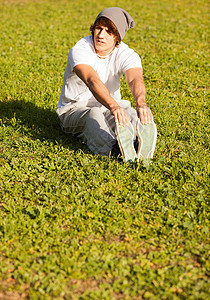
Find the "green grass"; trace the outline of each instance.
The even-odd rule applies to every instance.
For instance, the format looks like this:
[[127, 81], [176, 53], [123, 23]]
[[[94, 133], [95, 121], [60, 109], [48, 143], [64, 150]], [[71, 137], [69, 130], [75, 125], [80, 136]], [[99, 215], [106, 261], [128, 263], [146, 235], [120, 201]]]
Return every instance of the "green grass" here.
[[[118, 299], [209, 299], [209, 167], [208, 60], [209, 56], [208, 41], [208, 1], [155, 0], [151, 1], [91, 1], [10, 0], [0, 1], [1, 33], [0, 60], [0, 232], [0, 299]], [[100, 10], [109, 6], [120, 6], [129, 11], [136, 21], [136, 26], [128, 32], [124, 40], [139, 53], [142, 59], [148, 104], [153, 112], [158, 131], [157, 147], [153, 161], [148, 168], [141, 163], [129, 165], [112, 158], [94, 156], [82, 142], [61, 133], [55, 110], [61, 90], [68, 52], [77, 40], [89, 34], [89, 26]], [[124, 78], [122, 78], [122, 96], [134, 103]]]

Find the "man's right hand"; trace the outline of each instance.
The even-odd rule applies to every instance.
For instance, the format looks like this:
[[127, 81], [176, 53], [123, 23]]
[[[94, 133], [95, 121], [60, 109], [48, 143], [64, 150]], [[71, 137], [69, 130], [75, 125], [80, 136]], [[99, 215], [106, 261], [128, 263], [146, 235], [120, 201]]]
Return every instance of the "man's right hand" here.
[[125, 126], [129, 123], [129, 119], [127, 114], [125, 110], [118, 105], [119, 106], [115, 106], [110, 109], [110, 110], [113, 115], [115, 119], [115, 122], [121, 124], [119, 125]]

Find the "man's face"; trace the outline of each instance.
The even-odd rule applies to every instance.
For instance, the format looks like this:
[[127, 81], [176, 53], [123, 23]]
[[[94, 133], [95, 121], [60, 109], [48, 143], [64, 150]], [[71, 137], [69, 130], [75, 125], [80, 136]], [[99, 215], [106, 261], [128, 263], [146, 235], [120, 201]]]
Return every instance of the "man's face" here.
[[116, 39], [115, 37], [110, 31], [108, 27], [98, 25], [95, 27], [94, 34], [94, 42], [95, 50], [98, 55], [105, 56], [109, 54], [114, 48], [116, 43]]

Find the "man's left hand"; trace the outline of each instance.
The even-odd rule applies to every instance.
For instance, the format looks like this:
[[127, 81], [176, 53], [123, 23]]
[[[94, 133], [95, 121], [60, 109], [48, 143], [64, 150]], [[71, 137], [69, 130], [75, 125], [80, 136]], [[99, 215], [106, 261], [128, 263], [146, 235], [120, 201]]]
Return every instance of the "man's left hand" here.
[[136, 108], [138, 117], [139, 117], [142, 124], [146, 125], [150, 123], [153, 119], [153, 116], [151, 111], [149, 107], [145, 104], [143, 105], [141, 105]]

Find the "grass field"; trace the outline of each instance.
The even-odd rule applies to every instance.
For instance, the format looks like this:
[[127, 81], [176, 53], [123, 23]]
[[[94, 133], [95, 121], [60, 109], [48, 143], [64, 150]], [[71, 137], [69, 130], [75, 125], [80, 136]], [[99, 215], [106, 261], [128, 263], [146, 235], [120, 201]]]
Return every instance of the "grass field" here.
[[[210, 299], [209, 283], [209, 163], [208, 62], [209, 55], [208, 40], [209, 16], [208, 1], [194, 0], [108, 1], [26, 0], [0, 1], [1, 34], [0, 57], [0, 240], [0, 299], [94, 299], [98, 300], [131, 299]], [[138, 52], [142, 59], [148, 104], [152, 110], [158, 131], [157, 148], [151, 164], [148, 168], [141, 163], [127, 164], [117, 159], [94, 156], [83, 143], [61, 133], [55, 110], [61, 90], [63, 77], [69, 49], [83, 36], [89, 35], [89, 26], [102, 9], [111, 6], [121, 6], [135, 18], [136, 26], [125, 35], [124, 42]], [[122, 97], [134, 103], [124, 78], [122, 78]]]

